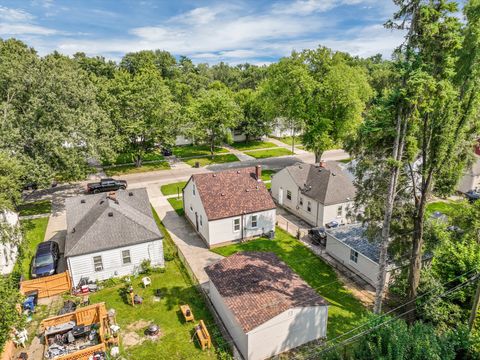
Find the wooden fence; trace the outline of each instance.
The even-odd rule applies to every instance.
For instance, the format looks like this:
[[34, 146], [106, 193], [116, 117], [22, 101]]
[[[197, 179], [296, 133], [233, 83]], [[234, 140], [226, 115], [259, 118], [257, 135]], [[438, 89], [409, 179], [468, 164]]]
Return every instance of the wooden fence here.
[[61, 356], [56, 358], [56, 360], [89, 360], [94, 353], [98, 351], [106, 351], [106, 347], [104, 343], [99, 344], [73, 353]]
[[38, 298], [45, 298], [63, 293], [71, 290], [72, 286], [71, 279], [68, 272], [63, 272], [63, 273], [35, 279], [22, 281], [20, 284], [20, 291], [23, 295], [31, 291], [38, 291]]

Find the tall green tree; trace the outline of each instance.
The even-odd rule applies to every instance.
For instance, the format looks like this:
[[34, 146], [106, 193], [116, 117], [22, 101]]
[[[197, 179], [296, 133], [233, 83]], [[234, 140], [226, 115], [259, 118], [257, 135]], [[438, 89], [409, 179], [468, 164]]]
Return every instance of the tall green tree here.
[[157, 69], [152, 66], [147, 66], [134, 75], [126, 71], [119, 71], [109, 85], [109, 97], [106, 98], [107, 106], [110, 110], [110, 115], [122, 142], [122, 150], [134, 153], [136, 167], [141, 166], [145, 153], [152, 151], [157, 145], [170, 146], [174, 144], [177, 125], [180, 116], [179, 107], [173, 100], [169, 90]]
[[272, 120], [267, 117], [263, 111], [263, 107], [259, 99], [258, 93], [251, 89], [243, 89], [235, 93], [235, 99], [241, 110], [243, 115], [241, 120], [236, 128], [240, 130], [246, 135], [246, 141], [268, 135], [272, 126]]
[[362, 121], [364, 111], [367, 103], [373, 95], [366, 73], [362, 68], [350, 66], [342, 62], [330, 66], [318, 85], [311, 105], [309, 109], [309, 115], [306, 121], [302, 138], [307, 149], [315, 152], [315, 161], [319, 162], [324, 151], [336, 145], [343, 145], [343, 141], [352, 136]]
[[293, 138], [292, 145], [292, 152], [294, 152], [295, 134], [299, 129], [301, 129], [309, 117], [309, 108], [312, 104], [314, 91], [318, 85], [309, 72], [306, 66], [298, 55], [294, 53], [290, 58], [283, 58], [277, 63], [270, 66], [268, 70], [267, 77], [260, 87], [260, 95], [264, 105], [264, 112], [272, 119], [283, 117], [292, 131]]
[[230, 140], [231, 130], [235, 128], [241, 119], [242, 115], [241, 110], [235, 102], [233, 96], [229, 90], [221, 86], [217, 86], [201, 92], [199, 96], [192, 102], [188, 110], [188, 115], [192, 122], [191, 132], [190, 136], [199, 141], [203, 141], [209, 144], [212, 158], [214, 154], [215, 146], [223, 142]]

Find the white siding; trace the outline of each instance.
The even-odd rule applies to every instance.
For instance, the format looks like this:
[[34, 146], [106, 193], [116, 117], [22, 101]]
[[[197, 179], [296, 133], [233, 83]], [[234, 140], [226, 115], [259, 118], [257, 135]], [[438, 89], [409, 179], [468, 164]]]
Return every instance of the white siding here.
[[[163, 248], [162, 240], [156, 240], [154, 241], [118, 248], [95, 253], [70, 257], [68, 259], [68, 267], [73, 281], [73, 285], [76, 286], [82, 277], [87, 277], [91, 280], [105, 280], [112, 277], [132, 274], [140, 270], [142, 261], [146, 259], [150, 260], [152, 266], [164, 267]], [[94, 268], [94, 256], [102, 256], [103, 270], [96, 272]], [[130, 255], [131, 263], [124, 265], [122, 262], [122, 250], [130, 250]]]
[[[183, 191], [184, 210], [185, 214], [192, 223], [194, 228], [196, 227], [196, 213], [198, 217], [198, 231], [204, 239], [208, 244], [209, 238], [209, 228], [206, 214], [198, 191], [195, 186], [195, 194], [194, 196], [193, 189], [195, 185], [192, 177], [191, 179], [186, 185]], [[202, 221], [202, 224], [200, 224], [200, 217]]]
[[179, 146], [184, 145], [189, 145], [193, 143], [193, 141], [191, 139], [187, 138], [186, 137], [182, 135], [178, 135], [176, 138], [175, 143], [175, 145]]
[[350, 260], [351, 247], [338, 240], [329, 234], [327, 234], [326, 252], [329, 254], [345, 266], [358, 274], [372, 285], [375, 286], [379, 269], [379, 265], [360, 253], [358, 253], [358, 258], [357, 263]]
[[227, 329], [230, 335], [233, 339], [240, 352], [245, 356], [247, 353], [248, 345], [248, 341], [247, 336], [244, 332], [241, 326], [224, 302], [223, 299], [214, 285], [210, 280], [209, 282], [209, 296], [217, 312], [221, 318], [223, 323]]
[[248, 337], [248, 353], [247, 360], [261, 360], [266, 359], [304, 344], [317, 339], [326, 337], [327, 332], [328, 306], [314, 306], [316, 307], [295, 308], [286, 311], [247, 333]]
[[[242, 227], [243, 229], [243, 238], [249, 238], [266, 234], [275, 228], [276, 214], [276, 209], [254, 213], [222, 219], [210, 221], [208, 225], [209, 227], [209, 236], [208, 241], [210, 246], [217, 245], [226, 242], [238, 240], [242, 239]], [[234, 231], [234, 219], [240, 219], [240, 231]], [[257, 228], [252, 228], [252, 217], [257, 215]]]
[[[321, 218], [319, 215], [319, 226], [323, 226], [323, 225], [332, 221], [336, 221], [341, 224], [346, 224], [351, 222], [347, 215], [353, 208], [354, 204], [353, 201], [348, 202], [330, 205], [322, 207], [323, 212]], [[338, 215], [338, 209], [341, 205], [342, 209], [341, 215]]]

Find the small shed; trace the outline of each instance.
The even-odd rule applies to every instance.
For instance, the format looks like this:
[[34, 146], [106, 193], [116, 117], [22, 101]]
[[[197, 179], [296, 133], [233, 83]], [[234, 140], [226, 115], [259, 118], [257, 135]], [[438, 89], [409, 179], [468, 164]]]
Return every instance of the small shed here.
[[[343, 265], [358, 275], [374, 287], [376, 286], [379, 269], [380, 246], [378, 241], [370, 240], [365, 233], [366, 229], [362, 224], [353, 224], [351, 225], [341, 226], [337, 228], [327, 230], [327, 235], [326, 252]], [[387, 283], [391, 275], [387, 272]], [[390, 270], [392, 266], [390, 264], [387, 269]]]
[[241, 252], [226, 258], [205, 268], [206, 272], [209, 277], [209, 295], [215, 308], [236, 345], [246, 360], [262, 360], [315, 340], [326, 337], [327, 331], [328, 303], [273, 253], [265, 252]]

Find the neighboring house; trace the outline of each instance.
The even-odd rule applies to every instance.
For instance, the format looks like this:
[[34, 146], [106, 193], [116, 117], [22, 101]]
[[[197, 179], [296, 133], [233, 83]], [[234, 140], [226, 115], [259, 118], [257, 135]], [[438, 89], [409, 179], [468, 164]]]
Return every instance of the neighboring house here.
[[175, 144], [176, 146], [189, 145], [193, 144], [193, 140], [182, 135], [177, 135], [175, 140]]
[[116, 192], [79, 196], [66, 199], [67, 227], [67, 233], [64, 253], [74, 285], [83, 277], [92, 280], [104, 280], [112, 277], [132, 274], [141, 270], [141, 263], [145, 260], [150, 260], [152, 266], [164, 267], [163, 246], [162, 241], [163, 235], [157, 227], [146, 190], [142, 189], [120, 190]]
[[271, 187], [272, 196], [278, 203], [313, 226], [322, 226], [332, 221], [336, 221], [341, 224], [351, 222], [355, 193], [356, 191], [351, 178], [336, 162], [321, 162], [320, 166], [302, 163], [296, 164], [283, 169], [272, 176]]
[[19, 218], [17, 213], [6, 210], [0, 212], [0, 274], [5, 275], [10, 274], [13, 270], [18, 254], [18, 246], [22, 240], [22, 236], [19, 224]]
[[471, 167], [466, 170], [462, 178], [461, 178], [457, 187], [458, 191], [465, 193], [471, 190], [476, 190], [474, 189], [480, 188], [480, 144], [475, 147], [474, 157], [474, 161]]
[[[270, 136], [282, 138], [282, 137], [299, 136], [302, 134], [302, 131], [298, 129], [292, 127], [286, 119], [282, 118], [277, 118], [275, 120], [270, 133]], [[300, 139], [297, 141], [300, 142]]]
[[[357, 274], [375, 288], [379, 271], [379, 258], [380, 250], [379, 243], [368, 239], [365, 233], [365, 228], [360, 224], [353, 224], [351, 225], [341, 226], [337, 228], [327, 230], [327, 238], [326, 249], [327, 253], [343, 265]], [[390, 277], [390, 270], [392, 270], [392, 264], [388, 264], [386, 281], [388, 282]]]
[[276, 213], [276, 207], [269, 193], [261, 179], [261, 166], [210, 173], [192, 175], [183, 190], [183, 205], [186, 217], [204, 241], [210, 247], [225, 243], [243, 240], [267, 234], [275, 229]]
[[327, 333], [328, 303], [273, 253], [265, 252], [241, 252], [221, 260], [205, 268], [209, 280], [209, 297], [240, 352], [246, 360], [262, 360], [320, 338], [325, 338]]

